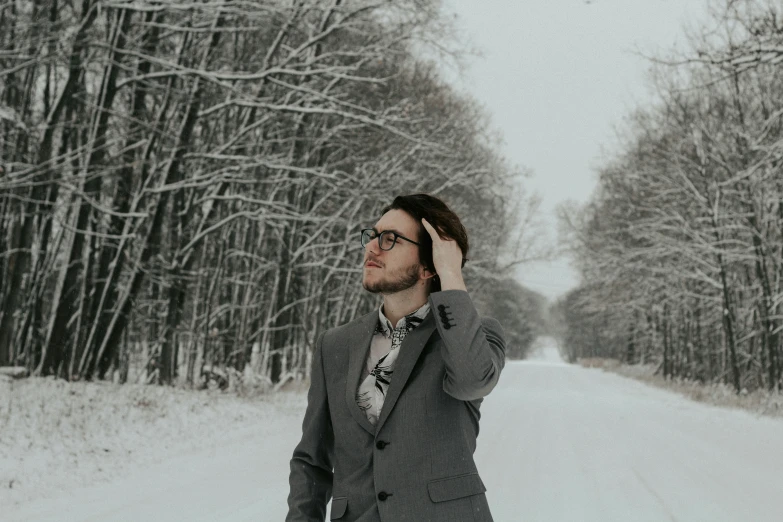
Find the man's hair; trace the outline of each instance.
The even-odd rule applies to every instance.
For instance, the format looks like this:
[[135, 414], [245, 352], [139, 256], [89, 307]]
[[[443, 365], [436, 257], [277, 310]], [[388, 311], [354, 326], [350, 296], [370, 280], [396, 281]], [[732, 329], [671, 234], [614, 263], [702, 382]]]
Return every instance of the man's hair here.
[[[396, 197], [391, 204], [382, 209], [381, 215], [395, 209], [404, 211], [416, 220], [418, 224], [419, 259], [421, 264], [430, 271], [435, 273], [432, 252], [432, 240], [428, 232], [421, 223], [422, 218], [426, 219], [442, 237], [456, 241], [462, 252], [462, 266], [464, 267], [469, 249], [468, 233], [457, 215], [449, 208], [447, 204], [438, 198], [427, 194], [410, 194]], [[435, 292], [441, 289], [439, 277], [432, 278], [431, 292]]]

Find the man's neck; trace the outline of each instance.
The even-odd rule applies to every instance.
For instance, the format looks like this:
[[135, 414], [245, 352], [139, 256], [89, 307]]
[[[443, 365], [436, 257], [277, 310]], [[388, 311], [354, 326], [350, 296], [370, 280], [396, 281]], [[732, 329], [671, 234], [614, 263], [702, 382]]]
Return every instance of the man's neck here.
[[426, 287], [419, 288], [417, 285], [407, 290], [393, 294], [388, 294], [383, 296], [383, 313], [387, 319], [391, 322], [392, 326], [396, 327], [398, 321], [407, 315], [417, 310], [427, 302], [428, 298], [428, 293]]

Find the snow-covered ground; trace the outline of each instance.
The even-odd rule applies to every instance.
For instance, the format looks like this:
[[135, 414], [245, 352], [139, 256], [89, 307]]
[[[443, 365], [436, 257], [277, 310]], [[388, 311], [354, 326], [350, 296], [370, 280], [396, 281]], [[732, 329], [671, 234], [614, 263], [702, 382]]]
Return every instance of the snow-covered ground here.
[[[476, 457], [495, 520], [531, 522], [640, 522], [679, 521], [686, 522], [782, 521], [783, 420], [692, 402], [679, 395], [601, 370], [563, 364], [550, 344], [530, 361], [508, 363], [498, 387], [485, 402]], [[209, 446], [193, 444], [193, 449], [128, 471], [106, 483], [81, 489], [75, 482], [69, 490], [50, 499], [28, 500], [10, 511], [0, 495], [0, 518], [4, 521], [31, 520], [52, 521], [282, 521], [286, 510], [288, 460], [298, 436], [305, 398], [300, 391], [267, 400], [258, 407], [258, 418], [230, 416], [237, 428], [218, 438], [211, 430], [204, 434]], [[28, 455], [33, 458], [37, 451], [31, 446]]]
[[[119, 490], [112, 497], [100, 492], [105, 486], [134, 476], [144, 483], [146, 474], [172, 480], [162, 490], [175, 486], [173, 473], [183, 473], [186, 487], [192, 473], [209, 472], [210, 459], [224, 453], [245, 457], [265, 448], [286, 446], [284, 440], [300, 429], [301, 413], [306, 404], [305, 392], [287, 392], [244, 398], [216, 391], [191, 391], [153, 386], [128, 385], [120, 386], [107, 383], [71, 383], [50, 379], [28, 379], [11, 383], [0, 381], [0, 520], [83, 520], [78, 512], [94, 498], [104, 502], [111, 498], [122, 499], [127, 495]], [[38, 506], [65, 506], [61, 512], [36, 511]], [[150, 518], [132, 520], [169, 520], [165, 512]]]

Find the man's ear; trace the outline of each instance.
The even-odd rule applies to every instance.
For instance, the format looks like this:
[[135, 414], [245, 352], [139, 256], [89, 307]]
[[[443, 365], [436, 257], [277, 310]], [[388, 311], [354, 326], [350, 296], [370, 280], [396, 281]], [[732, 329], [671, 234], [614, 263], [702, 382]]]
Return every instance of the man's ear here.
[[425, 279], [423, 280], [431, 279], [437, 275], [434, 271], [431, 271], [425, 267], [422, 266], [422, 268], [420, 272], [420, 279]]

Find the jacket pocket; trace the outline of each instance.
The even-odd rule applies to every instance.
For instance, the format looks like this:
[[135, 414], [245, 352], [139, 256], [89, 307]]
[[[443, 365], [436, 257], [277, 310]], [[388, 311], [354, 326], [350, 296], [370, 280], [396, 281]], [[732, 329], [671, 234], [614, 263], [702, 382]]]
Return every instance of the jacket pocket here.
[[442, 502], [479, 494], [484, 493], [486, 489], [478, 474], [479, 473], [469, 473], [436, 480], [429, 482], [427, 486], [430, 498], [434, 502]]
[[332, 499], [331, 509], [330, 514], [330, 520], [336, 520], [342, 518], [346, 511], [348, 502], [348, 497], [338, 497]]

